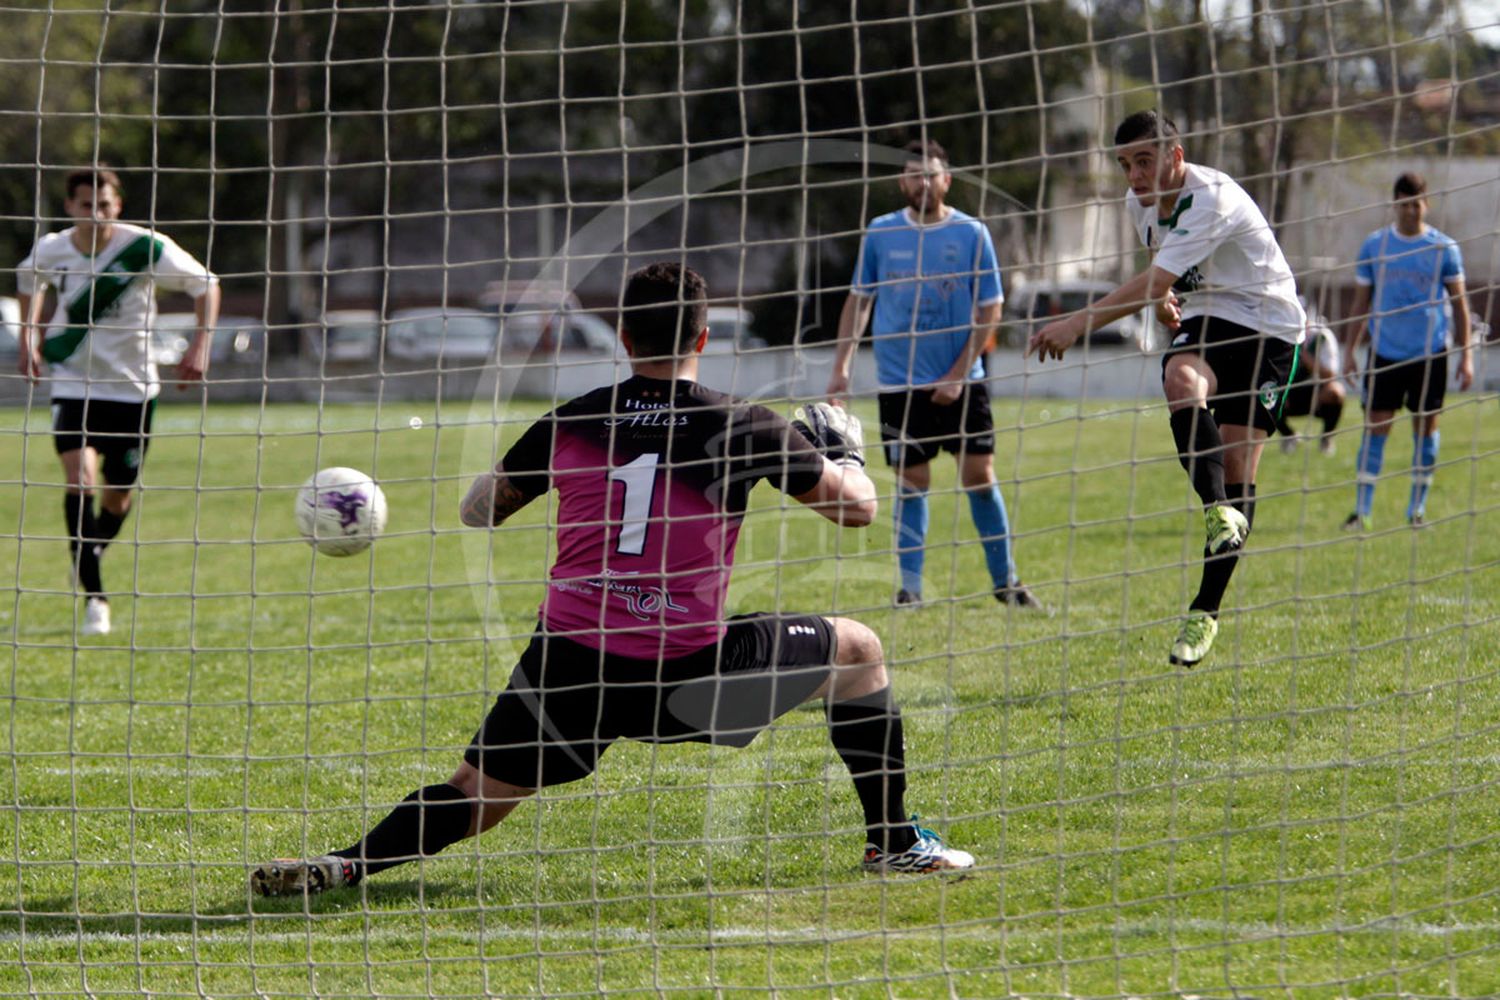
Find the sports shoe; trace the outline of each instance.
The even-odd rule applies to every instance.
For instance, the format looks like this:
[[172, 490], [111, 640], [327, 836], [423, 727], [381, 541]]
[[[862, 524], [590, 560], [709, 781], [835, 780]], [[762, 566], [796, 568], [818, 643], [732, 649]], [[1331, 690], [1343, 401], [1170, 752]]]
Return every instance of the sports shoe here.
[[80, 628], [80, 633], [85, 636], [108, 635], [111, 631], [111, 623], [110, 606], [105, 599], [98, 597], [88, 597], [85, 603], [83, 623]]
[[971, 853], [947, 847], [936, 832], [921, 827], [914, 816], [911, 823], [918, 839], [908, 850], [897, 853], [887, 852], [870, 843], [866, 844], [862, 865], [865, 871], [916, 874], [942, 872], [961, 872], [973, 868], [975, 862]]
[[1319, 449], [1322, 455], [1330, 457], [1336, 454], [1337, 450], [1337, 446], [1336, 441], [1331, 434], [1325, 434], [1319, 438]]
[[1425, 526], [1425, 514], [1420, 513], [1414, 513], [1408, 516], [1408, 524], [1414, 528], [1419, 528]]
[[921, 594], [912, 592], [905, 589], [899, 589], [894, 598], [894, 605], [897, 607], [915, 607], [920, 606], [923, 602]]
[[329, 855], [305, 860], [279, 859], [257, 867], [249, 875], [250, 890], [255, 894], [268, 897], [275, 896], [311, 895], [353, 883], [353, 863], [342, 857]]
[[1030, 589], [1022, 581], [1017, 580], [1006, 587], [994, 589], [994, 596], [1001, 604], [1015, 607], [1038, 610], [1043, 610], [1043, 605]]
[[1210, 553], [1215, 555], [1240, 548], [1243, 544], [1249, 532], [1249, 523], [1244, 514], [1229, 504], [1217, 504], [1208, 508], [1205, 513], [1207, 544]]
[[1299, 438], [1295, 436], [1284, 436], [1280, 442], [1280, 450], [1285, 454], [1290, 455], [1295, 454], [1299, 446]]
[[1210, 651], [1218, 632], [1218, 621], [1208, 612], [1200, 610], [1192, 610], [1184, 620], [1178, 636], [1172, 647], [1168, 661], [1173, 665], [1192, 667], [1202, 660]]
[[1342, 525], [1342, 530], [1349, 533], [1362, 533], [1368, 530], [1369, 526], [1368, 520], [1363, 516], [1356, 512], [1350, 514], [1345, 520]]

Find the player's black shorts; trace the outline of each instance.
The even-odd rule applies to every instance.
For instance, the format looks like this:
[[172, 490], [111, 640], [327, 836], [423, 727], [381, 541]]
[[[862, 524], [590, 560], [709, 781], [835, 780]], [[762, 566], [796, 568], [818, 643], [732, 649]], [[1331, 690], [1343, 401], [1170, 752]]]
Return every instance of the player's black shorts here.
[[54, 442], [58, 455], [88, 446], [100, 453], [103, 480], [112, 486], [131, 486], [137, 481], [147, 450], [156, 401], [133, 402], [91, 399], [53, 399], [52, 406]]
[[576, 780], [591, 774], [603, 752], [619, 738], [661, 743], [692, 741], [743, 747], [780, 716], [802, 703], [829, 677], [837, 647], [833, 624], [822, 616], [758, 614], [730, 618], [722, 641], [680, 658], [655, 661], [608, 654], [538, 629], [465, 755], [465, 760], [487, 776], [521, 787], [539, 788]]
[[878, 402], [882, 440], [888, 464], [894, 466], [926, 464], [945, 450], [955, 454], [990, 455], [995, 451], [994, 426], [988, 391], [983, 382], [967, 382], [959, 399], [946, 406], [933, 403], [933, 390], [925, 388], [879, 393]]
[[1399, 411], [1403, 406], [1414, 413], [1437, 413], [1443, 406], [1448, 375], [1447, 354], [1440, 353], [1402, 361], [1394, 361], [1374, 356], [1365, 377], [1364, 393], [1366, 409], [1378, 411]]
[[1281, 339], [1262, 335], [1252, 329], [1217, 318], [1193, 317], [1183, 321], [1162, 359], [1164, 379], [1167, 362], [1176, 354], [1193, 353], [1201, 357], [1213, 371], [1217, 380], [1217, 394], [1209, 399], [1208, 407], [1220, 425], [1253, 426], [1272, 434], [1292, 373], [1297, 346]]

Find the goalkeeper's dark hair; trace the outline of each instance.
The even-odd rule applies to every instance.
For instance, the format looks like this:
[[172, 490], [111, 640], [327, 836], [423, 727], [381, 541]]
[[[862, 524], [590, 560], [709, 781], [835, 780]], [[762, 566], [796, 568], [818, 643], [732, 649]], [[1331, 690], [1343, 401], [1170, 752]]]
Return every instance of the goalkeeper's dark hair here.
[[123, 187], [119, 177], [113, 169], [102, 163], [94, 167], [89, 167], [72, 170], [65, 175], [65, 190], [67, 199], [72, 201], [78, 188], [87, 186], [97, 189], [106, 184], [112, 186], [117, 194], [123, 197]]
[[689, 352], [694, 339], [707, 325], [707, 286], [703, 277], [691, 268], [674, 262], [658, 262], [644, 267], [632, 273], [627, 280], [622, 301], [622, 326], [630, 334], [636, 358], [678, 356]]
[[1180, 144], [1180, 135], [1177, 127], [1171, 119], [1153, 109], [1148, 109], [1131, 114], [1120, 123], [1115, 131], [1114, 142], [1115, 146], [1123, 146], [1147, 140], [1156, 140], [1171, 146]]

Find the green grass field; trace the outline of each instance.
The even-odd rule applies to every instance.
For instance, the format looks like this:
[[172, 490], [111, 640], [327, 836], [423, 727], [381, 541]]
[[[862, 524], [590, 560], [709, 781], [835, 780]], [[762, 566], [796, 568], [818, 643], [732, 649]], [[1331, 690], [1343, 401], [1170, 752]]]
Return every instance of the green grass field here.
[[[435, 860], [310, 900], [250, 900], [246, 867], [267, 858], [342, 847], [412, 788], [448, 777], [532, 626], [548, 549], [541, 502], [492, 537], [458, 528], [455, 508], [470, 475], [491, 461], [491, 428], [429, 405], [161, 408], [138, 511], [103, 566], [114, 599], [115, 634], [77, 643], [47, 412], [0, 411], [0, 518], [21, 528], [0, 542], [9, 589], [0, 610], [8, 669], [0, 686], [0, 996], [435, 996], [598, 995], [1476, 997], [1500, 994], [1500, 427], [1493, 398], [1459, 397], [1443, 424], [1443, 461], [1423, 531], [1404, 527], [1409, 439], [1394, 437], [1370, 536], [1344, 536], [1358, 432], [1341, 435], [1339, 456], [1266, 454], [1256, 530], [1231, 590], [1218, 650], [1195, 672], [1168, 668], [1165, 652], [1197, 580], [1201, 528], [1160, 407], [1034, 401], [999, 405], [1000, 461], [1024, 574], [1054, 613], [1009, 615], [987, 596], [982, 559], [948, 462], [937, 467], [926, 609], [890, 611], [890, 524], [842, 532], [762, 486], [741, 540], [732, 610], [782, 608], [856, 615], [882, 635], [907, 720], [913, 808], [981, 863], [965, 881], [864, 877], [858, 806], [815, 707], [795, 712], [746, 750], [618, 744], [592, 780], [558, 788], [521, 807], [502, 827]], [[339, 464], [374, 472], [392, 503], [388, 533], [367, 556], [318, 558], [294, 536], [291, 490], [317, 467]]]

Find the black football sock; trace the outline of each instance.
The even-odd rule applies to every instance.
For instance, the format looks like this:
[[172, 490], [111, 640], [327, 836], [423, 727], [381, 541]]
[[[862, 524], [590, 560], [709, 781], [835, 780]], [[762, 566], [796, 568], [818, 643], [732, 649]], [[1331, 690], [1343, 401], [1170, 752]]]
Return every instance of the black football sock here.
[[[1206, 611], [1217, 618], [1223, 597], [1239, 559], [1239, 550], [1214, 555], [1204, 548], [1204, 565], [1198, 593], [1190, 604], [1190, 609]], [[1232, 488], [1235, 496], [1231, 504], [1245, 516], [1249, 526], [1253, 528], [1256, 506], [1256, 488], [1254, 484], [1235, 484]]]
[[829, 704], [830, 741], [848, 768], [864, 813], [869, 841], [891, 853], [903, 853], [916, 843], [916, 836], [905, 810], [904, 797], [906, 786], [903, 725], [899, 708], [894, 703], [891, 690], [889, 686], [880, 691], [847, 701]]
[[67, 491], [64, 495], [64, 509], [69, 541], [70, 559], [75, 570], [78, 583], [89, 596], [103, 596], [103, 590], [97, 553], [92, 540], [95, 536], [96, 528], [93, 496]]
[[474, 804], [461, 790], [447, 783], [426, 786], [411, 793], [357, 843], [332, 855], [353, 861], [352, 885], [365, 876], [423, 857], [436, 855], [447, 847], [467, 837], [473, 816]]
[[94, 520], [94, 532], [92, 536], [96, 541], [97, 554], [102, 555], [109, 543], [117, 537], [129, 513], [129, 507], [123, 514], [116, 514], [102, 504]]
[[1227, 500], [1224, 483], [1223, 444], [1217, 423], [1205, 407], [1183, 408], [1171, 413], [1170, 422], [1181, 463], [1192, 481], [1194, 489], [1206, 507]]
[[1340, 420], [1344, 404], [1342, 400], [1320, 404], [1314, 411], [1314, 416], [1322, 421], [1324, 435], [1332, 434], [1337, 427]]

